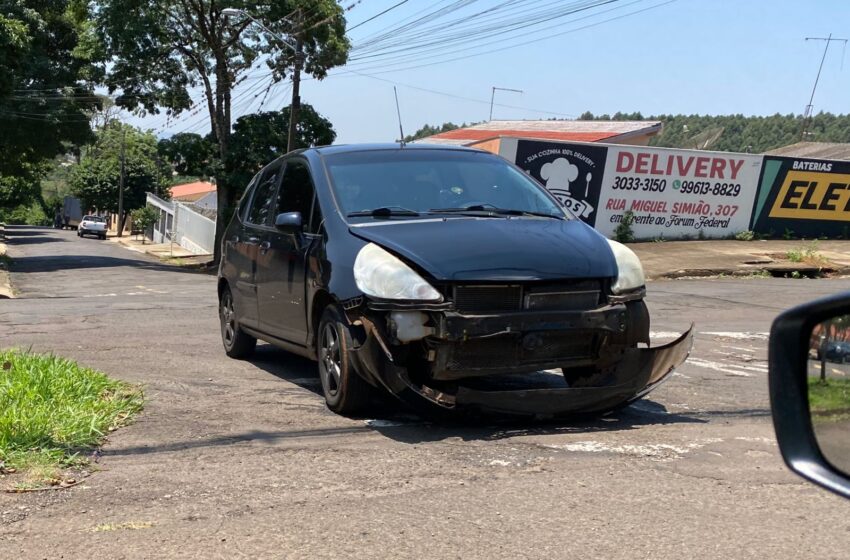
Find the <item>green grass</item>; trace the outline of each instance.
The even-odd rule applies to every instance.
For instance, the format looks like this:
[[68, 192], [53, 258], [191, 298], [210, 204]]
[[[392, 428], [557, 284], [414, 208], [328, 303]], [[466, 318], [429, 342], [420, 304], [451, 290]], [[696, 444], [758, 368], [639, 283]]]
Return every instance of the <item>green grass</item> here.
[[32, 480], [47, 480], [55, 478], [58, 469], [85, 463], [81, 453], [98, 445], [109, 432], [127, 423], [144, 406], [141, 388], [119, 381], [110, 379], [104, 374], [59, 357], [12, 350], [0, 351], [0, 459], [5, 465], [25, 474]]
[[835, 415], [844, 416], [850, 414], [850, 379], [844, 379], [828, 378], [824, 383], [817, 377], [808, 377], [808, 394], [810, 410], [815, 418], [822, 417], [831, 417]]
[[817, 251], [818, 243], [816, 240], [804, 247], [800, 247], [787, 251], [785, 257], [791, 262], [797, 263], [806, 262], [813, 264], [819, 263], [825, 260]]

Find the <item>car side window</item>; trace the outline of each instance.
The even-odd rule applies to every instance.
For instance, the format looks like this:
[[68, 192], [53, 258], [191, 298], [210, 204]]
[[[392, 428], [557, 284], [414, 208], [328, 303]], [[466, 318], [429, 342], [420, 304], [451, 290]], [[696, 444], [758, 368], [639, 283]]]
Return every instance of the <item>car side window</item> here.
[[306, 232], [313, 233], [318, 227], [318, 220], [310, 218], [315, 196], [315, 192], [307, 163], [299, 160], [289, 160], [286, 165], [277, 204], [277, 214], [291, 212], [300, 212], [304, 223]]
[[280, 171], [280, 166], [277, 166], [264, 172], [254, 190], [250, 209], [247, 215], [247, 222], [256, 225], [268, 225], [271, 215], [272, 203], [276, 193], [277, 181]]

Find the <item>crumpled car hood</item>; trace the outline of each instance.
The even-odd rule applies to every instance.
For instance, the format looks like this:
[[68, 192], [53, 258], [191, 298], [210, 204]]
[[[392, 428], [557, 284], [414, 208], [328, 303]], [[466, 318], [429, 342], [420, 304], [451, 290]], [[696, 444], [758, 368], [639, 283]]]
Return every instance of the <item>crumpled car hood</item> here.
[[422, 268], [439, 281], [517, 281], [613, 277], [617, 274], [616, 262], [606, 240], [591, 228], [578, 220], [565, 221], [552, 219], [454, 217], [446, 219], [436, 218], [390, 221], [378, 221], [352, 225], [350, 229], [352, 234], [382, 246]]

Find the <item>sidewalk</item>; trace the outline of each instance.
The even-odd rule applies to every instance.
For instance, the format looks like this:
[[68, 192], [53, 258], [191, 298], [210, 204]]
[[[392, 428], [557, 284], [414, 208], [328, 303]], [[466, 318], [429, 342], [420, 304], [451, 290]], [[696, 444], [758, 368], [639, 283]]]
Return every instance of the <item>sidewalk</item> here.
[[209, 264], [212, 260], [212, 255], [199, 255], [191, 252], [176, 243], [172, 244], [168, 243], [154, 244], [149, 241], [142, 242], [141, 238], [137, 239], [136, 236], [126, 235], [119, 238], [115, 234], [110, 232], [107, 238], [108, 240], [122, 245], [131, 250], [141, 253], [149, 254], [158, 258], [169, 264], [194, 268], [202, 268]]
[[[674, 241], [633, 243], [628, 245], [642, 261], [647, 279], [651, 279], [699, 276], [768, 274], [782, 276], [796, 272], [805, 275], [822, 274], [850, 274], [850, 241], [840, 240], [769, 240], [747, 241], [705, 240], [701, 241]], [[789, 251], [795, 257], [802, 253], [805, 258], [800, 262], [792, 262], [789, 258]]]

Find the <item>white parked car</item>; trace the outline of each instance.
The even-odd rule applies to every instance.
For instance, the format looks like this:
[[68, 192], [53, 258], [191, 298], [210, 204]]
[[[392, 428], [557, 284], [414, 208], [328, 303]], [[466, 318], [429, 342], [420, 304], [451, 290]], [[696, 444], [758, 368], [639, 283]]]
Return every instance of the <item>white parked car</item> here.
[[103, 217], [91, 215], [85, 215], [78, 227], [77, 234], [81, 237], [85, 235], [95, 235], [103, 240], [106, 239], [106, 221]]

